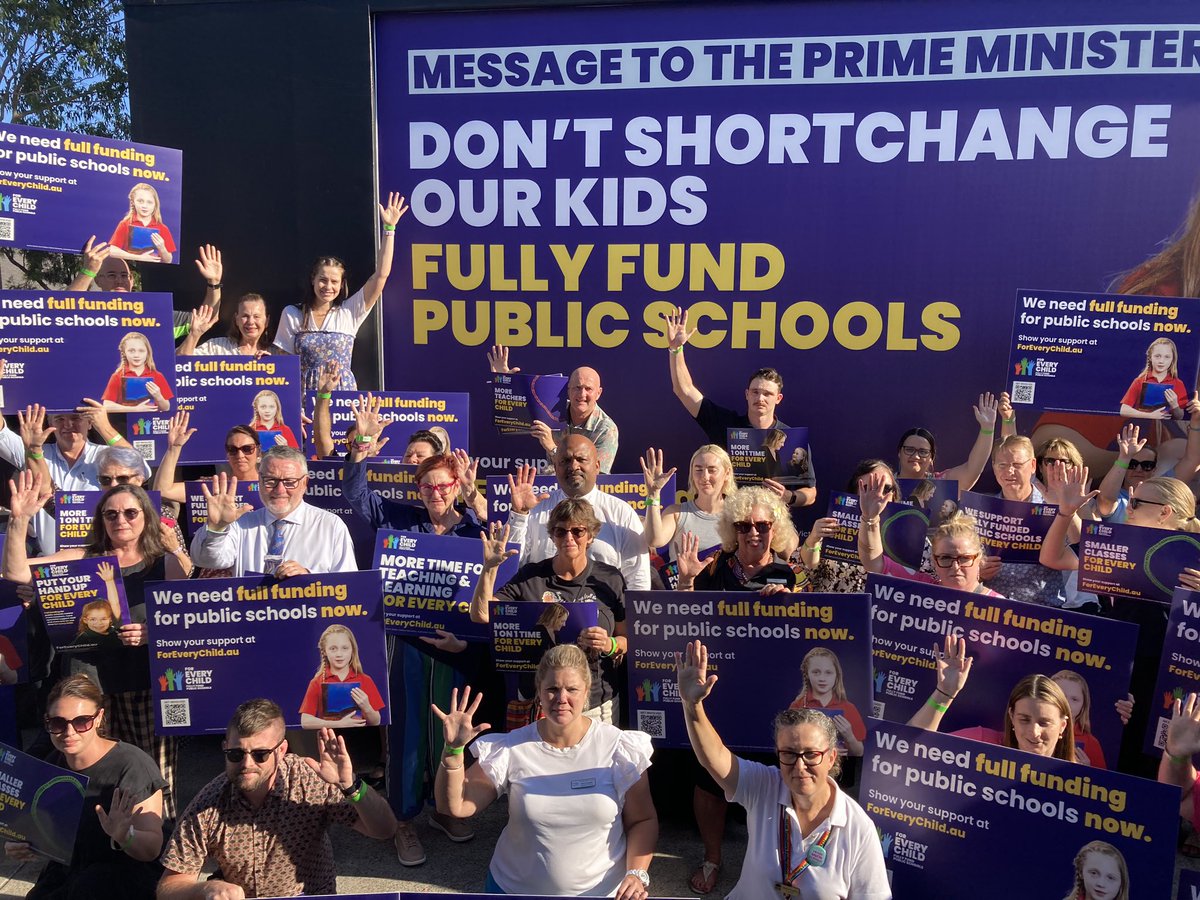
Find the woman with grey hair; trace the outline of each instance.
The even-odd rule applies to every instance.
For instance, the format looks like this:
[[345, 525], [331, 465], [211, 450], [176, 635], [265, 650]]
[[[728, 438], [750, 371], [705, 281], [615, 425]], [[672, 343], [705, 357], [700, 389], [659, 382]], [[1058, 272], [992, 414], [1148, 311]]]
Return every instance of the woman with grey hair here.
[[708, 650], [699, 640], [688, 644], [685, 655], [676, 655], [678, 688], [689, 739], [697, 758], [722, 789], [727, 799], [746, 807], [748, 838], [740, 879], [728, 898], [735, 900], [783, 895], [804, 898], [844, 898], [882, 900], [892, 897], [876, 827], [861, 807], [838, 787], [834, 779], [840, 768], [833, 722], [817, 709], [791, 709], [778, 713], [773, 724], [778, 768], [738, 758], [726, 747], [705, 713], [704, 705], [718, 678], [707, 674]]

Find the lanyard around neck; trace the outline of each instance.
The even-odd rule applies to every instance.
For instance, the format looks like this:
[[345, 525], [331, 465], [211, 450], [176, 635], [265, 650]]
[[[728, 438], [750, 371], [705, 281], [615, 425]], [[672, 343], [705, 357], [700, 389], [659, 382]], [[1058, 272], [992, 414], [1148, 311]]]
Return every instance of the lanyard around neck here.
[[796, 878], [811, 865], [822, 866], [826, 857], [825, 847], [831, 839], [832, 829], [828, 827], [810, 848], [808, 853], [796, 867], [791, 867], [792, 849], [792, 831], [790, 821], [787, 816], [787, 807], [781, 804], [780, 810], [778, 842], [782, 879], [784, 884], [793, 884]]

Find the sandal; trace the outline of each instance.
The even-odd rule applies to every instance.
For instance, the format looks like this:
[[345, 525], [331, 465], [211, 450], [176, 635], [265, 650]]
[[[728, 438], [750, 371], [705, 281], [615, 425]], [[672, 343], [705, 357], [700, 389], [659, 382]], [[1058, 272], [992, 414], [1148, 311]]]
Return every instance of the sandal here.
[[706, 859], [698, 866], [689, 878], [689, 886], [693, 892], [704, 895], [713, 892], [720, 877], [721, 867], [720, 863], [714, 863]]

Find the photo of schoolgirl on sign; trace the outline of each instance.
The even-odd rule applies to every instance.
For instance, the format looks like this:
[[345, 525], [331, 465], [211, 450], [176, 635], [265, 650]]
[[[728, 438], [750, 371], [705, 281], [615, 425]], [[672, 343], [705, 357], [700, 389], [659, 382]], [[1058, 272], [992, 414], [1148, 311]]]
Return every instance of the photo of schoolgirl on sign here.
[[1008, 387], [1014, 405], [1032, 405], [1039, 409], [1112, 414], [1154, 420], [1184, 419], [1187, 403], [1195, 394], [1200, 351], [1200, 304], [1180, 298], [1079, 293], [1048, 290], [1017, 290]]
[[102, 556], [62, 562], [46, 563], [32, 568], [34, 591], [38, 606], [43, 616], [51, 643], [59, 653], [71, 653], [104, 649], [118, 649], [122, 646], [118, 634], [120, 626], [131, 621], [120, 569], [114, 556]]

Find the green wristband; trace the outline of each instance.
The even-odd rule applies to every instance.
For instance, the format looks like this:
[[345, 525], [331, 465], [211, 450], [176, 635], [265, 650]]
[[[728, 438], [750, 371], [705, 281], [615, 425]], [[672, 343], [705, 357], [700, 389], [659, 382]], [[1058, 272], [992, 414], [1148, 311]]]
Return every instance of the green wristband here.
[[1015, 416], [1012, 418], [1003, 418], [1002, 421], [1003, 424], [1016, 424], [1016, 418]]
[[97, 271], [92, 271], [86, 268], [81, 267], [80, 273], [90, 278], [94, 278], [97, 274]]
[[1184, 765], [1190, 762], [1190, 757], [1186, 755], [1178, 756], [1171, 754], [1164, 749], [1164, 754], [1172, 764], [1179, 765]]
[[390, 233], [396, 231], [396, 226], [384, 223], [383, 230]]
[[980, 434], [989, 435], [994, 435], [994, 429], [984, 429], [980, 428]]
[[927, 700], [925, 705], [943, 714], [947, 712], [949, 707], [948, 705], [939, 703], [931, 697]]
[[324, 400], [331, 400], [331, 393], [327, 393], [317, 392], [317, 399]]
[[121, 440], [120, 434], [113, 436], [106, 441], [107, 446], [113, 446]]
[[463, 755], [465, 752], [465, 745], [461, 747], [452, 747], [444, 744], [443, 751], [443, 755]]
[[683, 347], [681, 346], [677, 348], [668, 348], [670, 353], [674, 354], [678, 354], [683, 351]]
[[1126, 470], [1130, 469], [1129, 463], [1121, 460], [1117, 459], [1114, 464], [1117, 467]]
[[650, 497], [648, 495], [645, 501], [645, 505], [650, 506], [657, 506], [661, 505], [661, 500], [657, 497]]

